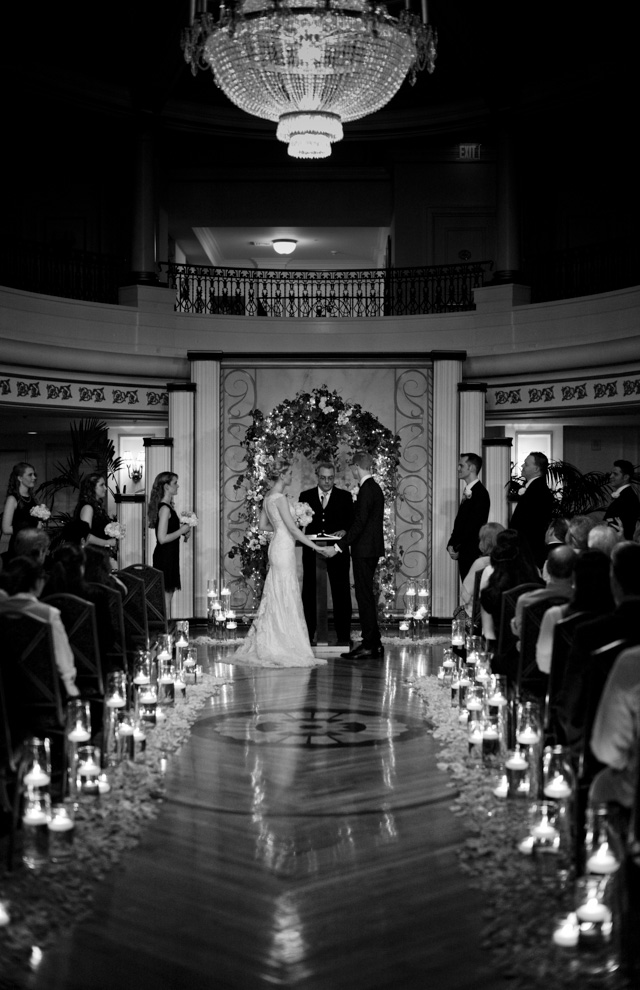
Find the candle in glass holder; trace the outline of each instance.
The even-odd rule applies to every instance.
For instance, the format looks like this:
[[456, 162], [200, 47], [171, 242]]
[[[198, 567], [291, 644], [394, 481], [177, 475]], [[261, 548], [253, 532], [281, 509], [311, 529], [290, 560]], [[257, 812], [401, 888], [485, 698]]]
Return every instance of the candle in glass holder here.
[[133, 734], [135, 750], [134, 751], [135, 755], [134, 757], [136, 761], [143, 761], [146, 753], [146, 735], [140, 723], [134, 724], [134, 734]]
[[77, 793], [82, 796], [96, 797], [99, 793], [98, 781], [101, 770], [100, 764], [97, 755], [97, 750], [93, 747], [81, 746], [78, 751], [77, 776]]
[[22, 840], [23, 844], [22, 857], [24, 864], [30, 869], [37, 869], [45, 864], [48, 860], [49, 844], [48, 823], [50, 812], [50, 801], [48, 796], [37, 798], [31, 798], [25, 802], [22, 819]]
[[527, 760], [523, 753], [517, 748], [509, 754], [505, 762], [505, 766], [509, 787], [509, 796], [518, 798], [523, 797], [529, 797], [530, 789], [530, 782], [528, 776], [529, 765]]
[[107, 686], [105, 694], [105, 703], [107, 707], [113, 710], [126, 707], [126, 679], [124, 671], [111, 671], [107, 677]]
[[572, 791], [570, 784], [566, 781], [564, 777], [556, 776], [547, 782], [544, 786], [544, 795], [555, 800], [565, 800], [571, 795]]
[[172, 706], [175, 701], [175, 674], [173, 668], [169, 662], [159, 661], [158, 672], [158, 705]]
[[493, 794], [497, 797], [501, 799], [506, 798], [509, 792], [509, 783], [506, 774], [499, 779], [497, 785], [493, 789]]
[[155, 724], [157, 717], [157, 711], [158, 699], [156, 691], [152, 687], [148, 686], [142, 690], [139, 696], [139, 704], [140, 716], [143, 721]]
[[24, 783], [30, 788], [42, 788], [47, 787], [50, 783], [51, 778], [49, 773], [36, 762], [24, 776], [23, 779]]
[[586, 864], [586, 869], [587, 873], [604, 875], [613, 873], [617, 871], [620, 865], [614, 854], [612, 853], [608, 843], [604, 842], [587, 859]]
[[572, 948], [578, 946], [579, 934], [579, 928], [577, 916], [573, 911], [566, 918], [560, 919], [557, 923], [552, 935], [552, 939], [555, 945], [567, 948]]
[[531, 746], [539, 743], [541, 738], [540, 733], [529, 727], [526, 727], [516, 733], [516, 741], [521, 745]]
[[127, 720], [123, 720], [118, 726], [116, 731], [117, 745], [117, 757], [119, 761], [125, 760], [133, 763], [134, 757], [134, 726]]
[[68, 861], [73, 856], [74, 828], [74, 822], [70, 808], [63, 803], [53, 805], [48, 825], [49, 833], [48, 839], [49, 847], [49, 858], [54, 862], [61, 862]]

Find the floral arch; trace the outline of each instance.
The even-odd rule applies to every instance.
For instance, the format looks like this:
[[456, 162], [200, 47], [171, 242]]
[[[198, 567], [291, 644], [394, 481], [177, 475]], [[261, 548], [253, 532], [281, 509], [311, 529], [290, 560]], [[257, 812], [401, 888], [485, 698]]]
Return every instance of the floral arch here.
[[373, 474], [383, 491], [385, 502], [384, 526], [385, 556], [380, 560], [376, 574], [379, 606], [383, 613], [394, 609], [396, 596], [395, 579], [399, 564], [395, 540], [394, 510], [397, 497], [397, 466], [400, 460], [400, 439], [358, 404], [346, 403], [339, 394], [324, 385], [310, 391], [302, 390], [273, 409], [266, 418], [258, 408], [251, 412], [252, 420], [242, 443], [248, 453], [245, 471], [235, 480], [235, 490], [245, 489], [245, 505], [240, 517], [247, 525], [243, 539], [230, 550], [228, 556], [241, 558], [241, 572], [246, 582], [252, 586], [255, 598], [259, 597], [267, 568], [268, 539], [259, 531], [258, 524], [261, 503], [270, 486], [265, 472], [270, 459], [276, 456], [291, 459], [299, 453], [314, 461], [327, 459], [337, 462], [356, 450], [370, 451], [375, 457]]

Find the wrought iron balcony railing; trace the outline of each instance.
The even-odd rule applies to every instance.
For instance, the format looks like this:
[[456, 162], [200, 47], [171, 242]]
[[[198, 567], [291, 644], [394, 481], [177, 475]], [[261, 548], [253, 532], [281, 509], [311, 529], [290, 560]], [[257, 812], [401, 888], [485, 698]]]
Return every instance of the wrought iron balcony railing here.
[[492, 262], [482, 262], [417, 268], [329, 271], [229, 269], [181, 264], [162, 266], [170, 286], [176, 289], [176, 308], [178, 312], [214, 315], [220, 314], [256, 317], [341, 318], [414, 315], [466, 311], [474, 308], [473, 290], [487, 282]]

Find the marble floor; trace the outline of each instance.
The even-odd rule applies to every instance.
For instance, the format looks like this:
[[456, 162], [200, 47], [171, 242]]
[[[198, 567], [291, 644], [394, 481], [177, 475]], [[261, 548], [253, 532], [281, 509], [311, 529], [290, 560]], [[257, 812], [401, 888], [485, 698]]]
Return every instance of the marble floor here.
[[470, 888], [457, 866], [456, 850], [464, 837], [461, 822], [448, 810], [452, 794], [445, 774], [437, 770], [437, 748], [426, 724], [422, 704], [405, 681], [412, 673], [432, 670], [438, 646], [388, 646], [383, 661], [344, 661], [332, 656], [324, 667], [288, 670], [254, 669], [224, 664], [225, 648], [200, 645], [200, 659], [212, 669], [229, 673], [230, 683], [205, 705], [188, 741], [168, 765], [166, 801], [138, 844], [99, 886], [92, 917], [44, 957], [32, 982], [33, 990], [90, 990], [186, 988], [190, 990], [266, 990], [277, 986], [315, 990], [494, 990], [502, 982], [492, 973], [490, 955], [480, 948], [481, 895]]

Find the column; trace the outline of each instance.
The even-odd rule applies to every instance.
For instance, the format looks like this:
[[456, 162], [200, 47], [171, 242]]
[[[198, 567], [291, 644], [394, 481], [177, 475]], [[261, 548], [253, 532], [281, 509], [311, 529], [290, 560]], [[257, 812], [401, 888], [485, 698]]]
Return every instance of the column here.
[[465, 351], [432, 351], [431, 355], [434, 369], [433, 406], [432, 529], [432, 615], [439, 619], [450, 619], [459, 602], [459, 582], [457, 565], [446, 551], [446, 543], [452, 530], [459, 502], [459, 485], [457, 479], [457, 468], [459, 453], [459, 423], [458, 388], [462, 375], [462, 365], [467, 356]]
[[519, 278], [520, 258], [516, 177], [512, 140], [507, 130], [504, 126], [498, 135], [497, 204], [497, 251], [496, 270], [491, 284], [501, 284], [517, 282]]
[[145, 452], [145, 474], [146, 480], [145, 491], [146, 495], [145, 512], [145, 552], [144, 561], [151, 566], [153, 553], [156, 544], [155, 533], [153, 529], [149, 529], [146, 520], [148, 500], [155, 479], [159, 473], [173, 471], [172, 462], [172, 453], [173, 439], [169, 437], [162, 438], [156, 437], [147, 437], [143, 440]]
[[155, 192], [154, 131], [154, 121], [151, 112], [139, 117], [135, 148], [134, 177], [134, 210], [131, 260], [132, 268], [131, 278], [135, 284], [158, 284], [156, 249], [157, 226]]
[[508, 505], [506, 497], [506, 487], [511, 475], [511, 452], [512, 442], [511, 438], [506, 437], [502, 438], [484, 438], [483, 443], [483, 482], [489, 493], [491, 502], [489, 521], [500, 523], [506, 527], [508, 526], [509, 516]]
[[207, 580], [216, 579], [220, 590], [221, 558], [221, 517], [223, 494], [221, 490], [222, 479], [220, 462], [221, 440], [221, 364], [222, 352], [218, 351], [187, 352], [191, 365], [191, 381], [196, 386], [194, 414], [194, 482], [196, 497], [195, 510], [199, 520], [194, 537], [194, 615], [197, 619], [207, 617]]
[[460, 418], [459, 453], [475, 453], [482, 457], [482, 439], [484, 434], [485, 412], [485, 398], [488, 384], [480, 382], [462, 382], [458, 384]]
[[118, 566], [122, 569], [134, 564], [139, 564], [144, 561], [146, 520], [146, 500], [144, 492], [129, 495], [117, 494], [113, 497], [117, 508], [117, 521], [126, 526], [126, 534], [124, 539], [119, 542], [118, 553]]
[[[194, 412], [196, 385], [190, 382], [169, 382], [167, 386], [169, 398], [169, 433], [173, 440], [173, 471], [179, 476], [178, 508], [184, 510], [195, 511], [200, 524], [201, 520], [196, 507], [196, 497], [194, 479], [195, 449]], [[182, 589], [176, 592], [172, 601], [172, 612], [174, 617], [191, 619], [194, 615], [194, 545], [196, 541], [195, 530], [188, 541], [181, 543], [180, 568]]]

